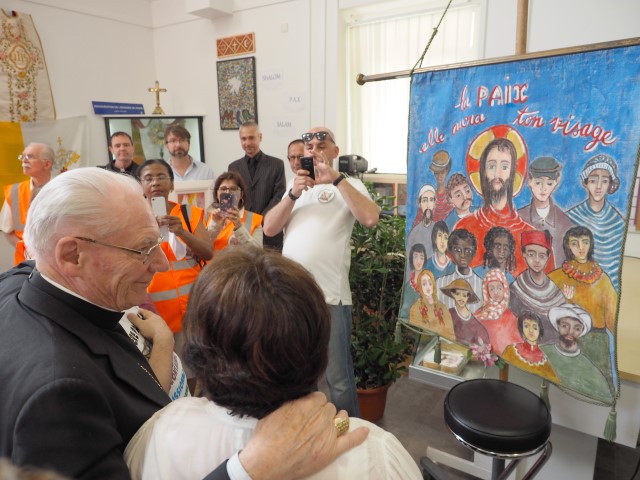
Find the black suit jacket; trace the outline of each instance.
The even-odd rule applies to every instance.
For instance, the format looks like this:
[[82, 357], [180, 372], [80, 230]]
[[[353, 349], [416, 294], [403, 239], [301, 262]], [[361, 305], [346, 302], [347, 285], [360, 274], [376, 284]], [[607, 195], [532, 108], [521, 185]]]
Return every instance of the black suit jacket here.
[[286, 186], [284, 164], [281, 159], [267, 155], [260, 151], [256, 156], [257, 164], [254, 176], [251, 178], [248, 167], [248, 157], [246, 156], [231, 163], [228, 167], [229, 171], [236, 171], [241, 175], [249, 190], [248, 197], [245, 207], [246, 209], [263, 215], [283, 198]]
[[105, 310], [64, 292], [48, 282], [34, 269], [32, 262], [26, 262], [0, 276], [0, 384], [3, 388], [0, 397], [0, 457], [8, 457], [17, 465], [32, 465], [56, 470], [72, 478], [111, 479], [129, 479], [129, 473], [122, 456], [125, 447], [138, 428], [156, 411], [169, 403], [169, 399], [158, 383], [147, 361], [118, 323], [123, 313]]
[[[285, 192], [286, 184], [284, 164], [281, 159], [267, 155], [261, 151], [256, 155], [257, 165], [252, 179], [248, 167], [248, 157], [246, 156], [233, 162], [229, 165], [228, 170], [238, 172], [245, 182], [249, 190], [245, 207], [248, 210], [264, 215], [281, 200]], [[272, 237], [264, 236], [264, 245], [282, 251], [282, 233]]]

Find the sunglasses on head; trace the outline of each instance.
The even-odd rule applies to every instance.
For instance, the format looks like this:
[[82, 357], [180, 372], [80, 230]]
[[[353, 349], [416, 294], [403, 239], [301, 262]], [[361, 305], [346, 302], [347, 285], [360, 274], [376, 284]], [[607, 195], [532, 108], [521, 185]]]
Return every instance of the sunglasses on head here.
[[330, 138], [329, 139], [333, 141], [333, 137], [332, 136], [329, 132], [325, 131], [320, 131], [322, 132], [308, 133], [303, 133], [301, 136], [302, 140], [306, 143], [312, 141], [314, 137], [318, 139], [319, 141], [323, 141], [328, 137]]

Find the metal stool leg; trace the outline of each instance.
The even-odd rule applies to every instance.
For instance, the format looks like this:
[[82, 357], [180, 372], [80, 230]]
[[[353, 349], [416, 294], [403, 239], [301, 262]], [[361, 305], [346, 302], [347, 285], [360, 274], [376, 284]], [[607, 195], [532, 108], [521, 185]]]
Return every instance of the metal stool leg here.
[[500, 458], [493, 458], [492, 461], [492, 471], [491, 480], [498, 480], [498, 479], [505, 468], [505, 460]]
[[552, 451], [552, 445], [549, 440], [546, 445], [542, 454], [531, 468], [525, 475], [522, 480], [529, 480], [533, 478], [538, 472], [546, 463], [551, 455]]
[[425, 456], [420, 458], [420, 465], [422, 469], [423, 477], [424, 479], [433, 480], [448, 480], [448, 476], [437, 464], [427, 457]]
[[[531, 468], [525, 473], [521, 480], [531, 480], [547, 462], [552, 452], [552, 445], [549, 440], [544, 447], [542, 453]], [[504, 470], [503, 469], [497, 479], [498, 480], [506, 480], [511, 474], [523, 459], [519, 458], [511, 461]], [[492, 473], [492, 479], [495, 474], [495, 469]], [[493, 460], [495, 463], [496, 459]]]

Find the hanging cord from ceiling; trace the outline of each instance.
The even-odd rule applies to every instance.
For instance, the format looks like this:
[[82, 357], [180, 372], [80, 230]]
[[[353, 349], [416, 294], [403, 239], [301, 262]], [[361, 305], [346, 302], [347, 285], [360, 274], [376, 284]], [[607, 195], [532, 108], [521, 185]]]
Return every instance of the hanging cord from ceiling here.
[[449, 1], [436, 27], [433, 28], [433, 32], [427, 43], [427, 44], [422, 54], [416, 63], [411, 70], [409, 76], [412, 76], [415, 70], [422, 67], [422, 63], [425, 56], [432, 42], [436, 35], [441, 24], [445, 17], [452, 2], [452, 0]]

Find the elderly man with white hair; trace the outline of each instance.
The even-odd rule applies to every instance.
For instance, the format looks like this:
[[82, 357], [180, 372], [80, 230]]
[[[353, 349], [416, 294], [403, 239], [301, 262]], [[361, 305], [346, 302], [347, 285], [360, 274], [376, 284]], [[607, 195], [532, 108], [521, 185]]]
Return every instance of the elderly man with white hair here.
[[25, 247], [22, 239], [28, 211], [31, 203], [43, 186], [52, 179], [52, 170], [55, 158], [55, 152], [49, 145], [41, 143], [30, 143], [17, 158], [22, 164], [23, 173], [31, 177], [19, 183], [4, 186], [5, 201], [0, 212], [0, 230], [11, 245], [15, 247], [14, 261], [16, 265], [25, 259]]
[[[122, 454], [132, 436], [147, 419], [170, 402], [151, 365], [119, 325], [123, 310], [145, 302], [149, 282], [155, 273], [169, 268], [162, 250], [158, 224], [139, 184], [129, 176], [117, 175], [98, 168], [84, 168], [66, 172], [48, 183], [32, 203], [25, 229], [25, 240], [36, 259], [0, 275], [0, 383], [5, 394], [0, 397], [0, 457], [9, 457], [15, 464], [50, 468], [76, 479], [130, 479]], [[207, 475], [207, 479], [225, 479], [238, 470], [254, 479], [299, 478], [321, 469], [339, 455], [364, 440], [367, 431], [353, 431], [339, 437], [333, 420], [336, 410], [318, 391], [283, 407], [264, 419], [245, 449]], [[167, 362], [171, 363], [173, 339], [159, 321], [154, 329], [149, 324], [150, 312], [142, 310], [142, 318], [134, 320], [153, 343], [153, 350], [165, 349]]]
[[592, 327], [592, 319], [588, 312], [576, 304], [565, 303], [550, 309], [548, 314], [551, 325], [558, 331], [557, 343], [540, 346], [560, 380], [560, 385], [583, 395], [608, 404], [612, 401], [613, 395], [605, 377], [589, 358], [580, 351], [579, 339], [589, 334]]

